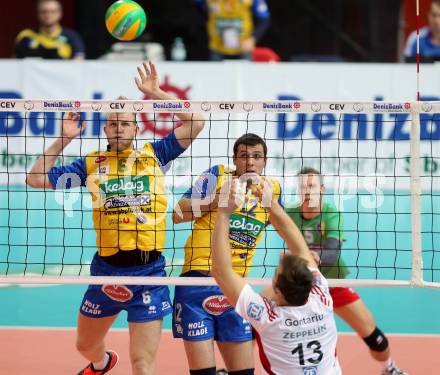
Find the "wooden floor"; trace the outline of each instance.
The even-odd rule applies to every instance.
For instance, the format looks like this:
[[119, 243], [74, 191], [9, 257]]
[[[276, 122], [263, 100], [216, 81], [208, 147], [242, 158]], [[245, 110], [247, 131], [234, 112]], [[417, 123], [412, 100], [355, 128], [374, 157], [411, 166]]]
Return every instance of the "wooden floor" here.
[[[72, 329], [19, 329], [1, 328], [0, 333], [0, 375], [27, 375], [31, 374], [44, 375], [75, 375], [87, 362], [77, 353], [74, 346], [76, 332]], [[414, 336], [390, 335], [390, 340], [394, 358], [399, 366], [411, 375], [440, 375], [440, 336]], [[369, 375], [380, 374], [379, 365], [371, 359], [364, 344], [357, 336], [341, 334], [339, 339], [338, 354], [344, 375]], [[157, 359], [157, 367], [156, 374], [189, 374], [182, 343], [178, 340], [173, 339], [170, 332], [164, 332]], [[130, 367], [128, 357], [128, 334], [126, 330], [112, 330], [108, 336], [107, 343], [108, 347], [117, 351], [120, 357], [120, 363], [111, 371], [111, 375], [130, 375]], [[262, 374], [259, 369], [256, 374]]]

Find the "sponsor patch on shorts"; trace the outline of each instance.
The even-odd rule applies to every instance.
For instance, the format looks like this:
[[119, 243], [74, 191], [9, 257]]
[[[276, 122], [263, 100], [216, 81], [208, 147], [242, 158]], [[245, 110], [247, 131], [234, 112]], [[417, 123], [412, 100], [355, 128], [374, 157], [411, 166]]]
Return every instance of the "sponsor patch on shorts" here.
[[103, 285], [101, 289], [104, 294], [105, 294], [111, 299], [115, 301], [122, 302], [126, 302], [132, 299], [133, 297], [133, 292], [123, 285]]
[[232, 307], [227, 299], [224, 295], [215, 295], [207, 297], [203, 302], [202, 305], [204, 310], [211, 314], [216, 316], [220, 315], [231, 308], [233, 308]]

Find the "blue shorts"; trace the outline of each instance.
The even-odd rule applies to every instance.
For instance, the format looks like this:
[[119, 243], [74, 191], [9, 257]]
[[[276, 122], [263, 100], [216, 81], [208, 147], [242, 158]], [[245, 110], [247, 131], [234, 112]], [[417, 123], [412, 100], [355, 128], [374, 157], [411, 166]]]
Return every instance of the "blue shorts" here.
[[[89, 285], [82, 302], [80, 309], [80, 313], [86, 316], [94, 318], [101, 318], [115, 315], [125, 309], [128, 314], [127, 321], [142, 323], [161, 319], [172, 312], [171, 302], [168, 287], [164, 286], [136, 285]], [[166, 259], [162, 256], [154, 262], [142, 266], [126, 267], [116, 267], [106, 264], [96, 253], [91, 264], [90, 272], [92, 276], [166, 276], [164, 269]]]
[[[240, 342], [252, 340], [252, 328], [249, 322], [237, 314], [234, 309], [229, 303], [218, 286], [176, 286], [175, 291], [173, 321], [173, 334], [175, 338], [182, 338], [189, 341], [201, 341], [210, 339], [214, 339], [221, 342]], [[191, 271], [181, 276], [204, 277], [206, 276], [196, 271]]]

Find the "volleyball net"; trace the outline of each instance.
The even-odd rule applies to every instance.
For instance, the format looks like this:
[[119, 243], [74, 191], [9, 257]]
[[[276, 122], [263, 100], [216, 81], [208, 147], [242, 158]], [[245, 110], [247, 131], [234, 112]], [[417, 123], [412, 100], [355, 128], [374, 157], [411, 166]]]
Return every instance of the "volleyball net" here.
[[[440, 102], [302, 102], [298, 101], [230, 102], [98, 100], [91, 101], [59, 100], [8, 100], [0, 99], [0, 283], [163, 284], [214, 284], [213, 278], [179, 278], [185, 256], [184, 245], [191, 232], [191, 223], [174, 224], [171, 218], [174, 206], [203, 172], [218, 164], [233, 165], [233, 144], [243, 133], [256, 133], [267, 142], [268, 156], [264, 174], [280, 182], [284, 207], [298, 205], [298, 171], [307, 166], [320, 171], [324, 178], [325, 191], [323, 199], [339, 208], [344, 218], [342, 257], [350, 272], [346, 279], [329, 280], [333, 286], [411, 286], [440, 288]], [[36, 160], [60, 135], [63, 116], [70, 111], [78, 112], [88, 128], [59, 155], [57, 165], [66, 165], [94, 150], [106, 150], [107, 140], [103, 130], [108, 113], [135, 112], [139, 128], [136, 147], [161, 138], [179, 124], [175, 114], [201, 112], [206, 118], [205, 128], [189, 149], [169, 165], [164, 178], [165, 194], [167, 198], [165, 240], [166, 278], [113, 278], [89, 276], [89, 265], [96, 251], [96, 232], [92, 222], [93, 201], [86, 187], [65, 190], [35, 189], [25, 185], [26, 175]], [[284, 243], [272, 227], [267, 226], [250, 265], [249, 281], [256, 285], [268, 285], [278, 264], [280, 252], [286, 251]], [[246, 225], [242, 228], [243, 236], [252, 237], [253, 229]], [[116, 220], [124, 220], [122, 210]]]

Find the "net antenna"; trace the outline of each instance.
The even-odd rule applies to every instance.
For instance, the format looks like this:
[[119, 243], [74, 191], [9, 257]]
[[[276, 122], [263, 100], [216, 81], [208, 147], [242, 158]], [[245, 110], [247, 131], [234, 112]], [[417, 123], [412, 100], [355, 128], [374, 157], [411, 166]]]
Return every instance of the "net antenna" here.
[[[264, 137], [268, 147], [267, 176], [278, 180], [282, 188], [284, 204], [298, 204], [297, 172], [304, 167], [313, 167], [323, 174], [327, 190], [324, 199], [331, 202], [343, 213], [345, 240], [341, 254], [350, 273], [346, 279], [330, 279], [331, 286], [403, 287], [412, 286], [440, 289], [440, 271], [436, 265], [438, 228], [435, 219], [427, 236], [431, 236], [434, 248], [430, 248], [422, 237], [421, 216], [426, 213], [421, 207], [421, 190], [430, 194], [433, 208], [438, 195], [433, 196], [433, 189], [440, 190], [433, 177], [422, 185], [420, 151], [427, 148], [437, 155], [440, 151], [432, 147], [435, 137], [425, 137], [421, 146], [421, 114], [430, 115], [423, 118], [425, 131], [434, 132], [434, 114], [440, 113], [440, 102], [341, 102], [273, 101], [262, 102], [240, 101], [228, 103], [212, 101], [175, 101], [87, 100], [81, 101], [59, 100], [18, 100], [0, 99], [2, 118], [7, 129], [14, 129], [14, 120], [36, 129], [37, 121], [42, 130], [40, 137], [25, 133], [8, 134], [0, 140], [0, 146], [6, 150], [6, 159], [21, 158], [25, 165], [8, 164], [0, 172], [0, 284], [98, 284], [215, 285], [213, 278], [179, 277], [184, 257], [183, 248], [192, 228], [174, 224], [167, 225], [164, 253], [167, 260], [167, 277], [90, 277], [87, 272], [96, 249], [88, 190], [76, 188], [65, 192], [59, 205], [55, 195], [61, 193], [50, 189], [35, 189], [24, 186], [25, 176], [32, 163], [59, 134], [61, 116], [68, 107], [83, 113], [86, 123], [100, 117], [93, 114], [127, 111], [147, 114], [150, 118], [159, 113], [203, 112], [208, 121], [203, 135], [195, 141], [190, 151], [178, 158], [168, 170], [166, 180], [168, 200], [167, 216], [169, 224], [174, 204], [204, 171], [220, 163], [231, 164], [234, 140], [247, 131]], [[249, 282], [254, 285], [269, 285], [284, 245], [270, 225], [265, 230], [250, 267]], [[106, 144], [104, 135], [89, 133], [100, 126], [87, 126], [88, 131], [72, 143], [59, 161], [66, 164]], [[402, 121], [411, 128], [409, 142], [398, 135], [403, 129]], [[138, 138], [139, 144], [153, 141], [150, 133], [142, 133]], [[424, 255], [432, 255], [432, 262], [422, 262]], [[250, 236], [248, 227], [240, 235]]]
[[416, 85], [417, 97], [417, 101], [420, 101], [420, 13], [419, 0], [416, 0]]

